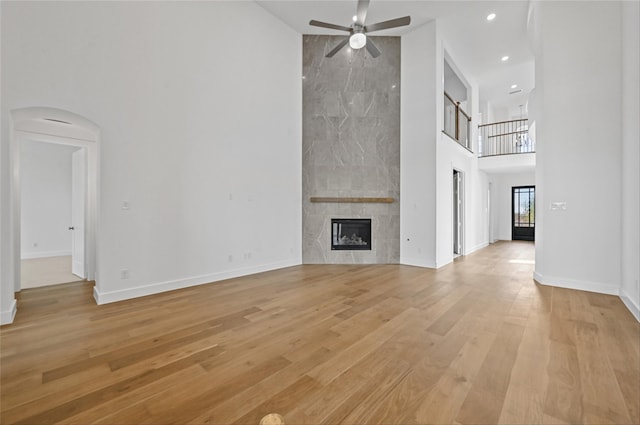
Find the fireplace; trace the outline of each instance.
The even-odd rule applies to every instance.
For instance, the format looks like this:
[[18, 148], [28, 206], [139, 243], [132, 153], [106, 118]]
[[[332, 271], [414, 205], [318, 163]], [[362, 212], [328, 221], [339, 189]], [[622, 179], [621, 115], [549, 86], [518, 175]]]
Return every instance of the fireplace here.
[[371, 250], [371, 219], [331, 219], [331, 225], [332, 231], [331, 250]]

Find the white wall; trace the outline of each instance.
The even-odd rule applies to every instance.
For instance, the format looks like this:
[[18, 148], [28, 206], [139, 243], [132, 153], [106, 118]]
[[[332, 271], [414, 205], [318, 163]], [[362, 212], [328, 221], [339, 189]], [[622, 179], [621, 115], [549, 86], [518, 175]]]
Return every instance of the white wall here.
[[[463, 253], [467, 255], [488, 245], [489, 241], [488, 190], [488, 179], [486, 174], [479, 170], [476, 154], [468, 151], [447, 135], [441, 131], [443, 123], [441, 118], [438, 122], [436, 156], [437, 184], [437, 241], [436, 264], [439, 268], [453, 261], [453, 190], [452, 177], [454, 168], [463, 173], [464, 198], [463, 223]], [[450, 47], [447, 42], [451, 28], [441, 26], [440, 39], [436, 59], [440, 67], [445, 57], [454, 68], [467, 87], [467, 99], [466, 112], [472, 117], [471, 126], [471, 151], [478, 152], [477, 126], [481, 120], [479, 89], [474, 77], [463, 68], [463, 55]], [[442, 93], [443, 88], [441, 83], [437, 85], [437, 92]], [[442, 109], [442, 102], [437, 106]], [[437, 78], [438, 83], [443, 79]]]
[[512, 218], [511, 214], [512, 208], [512, 187], [535, 185], [535, 172], [520, 172], [516, 173], [492, 174], [488, 177], [492, 185], [492, 194], [491, 192], [492, 204], [491, 211], [492, 229], [491, 242], [498, 240], [512, 240]]
[[[465, 197], [464, 253], [468, 254], [488, 244], [488, 180], [486, 174], [479, 170], [477, 161], [473, 154], [442, 133], [443, 123], [443, 81], [445, 52], [457, 68], [455, 52], [445, 47], [446, 38], [434, 20], [402, 37], [402, 50], [401, 185], [401, 263], [427, 267], [440, 267], [453, 261], [452, 176], [454, 168], [464, 173]], [[477, 124], [479, 120], [479, 99], [477, 86], [471, 76], [459, 69], [469, 87], [467, 101], [472, 119], [472, 134], [473, 148], [477, 150]]]
[[[10, 191], [9, 143], [6, 136], [9, 132], [8, 124], [3, 115], [0, 120], [0, 233], [0, 324], [11, 323], [15, 316], [17, 304], [14, 295], [14, 281], [11, 252], [11, 238], [7, 237], [10, 233], [11, 226], [10, 217], [10, 204], [7, 198]], [[3, 19], [3, 10], [2, 3], [0, 3], [0, 26]], [[4, 77], [3, 67], [0, 66], [0, 82]], [[0, 39], [0, 49], [1, 47], [4, 40]], [[4, 90], [1, 84], [0, 85], [0, 91]]]
[[433, 21], [418, 28], [402, 37], [401, 76], [401, 164], [400, 169], [401, 181], [400, 216], [400, 263], [425, 267], [436, 267], [436, 172], [435, 167], [437, 130], [442, 127], [438, 122], [442, 115], [441, 108], [438, 116], [438, 104], [442, 105], [442, 93], [438, 91], [437, 80], [439, 75], [442, 82], [442, 64], [438, 75], [436, 56], [438, 50], [437, 23]]
[[78, 148], [54, 144], [26, 141], [21, 145], [21, 258], [32, 258], [65, 255], [71, 255], [71, 233], [67, 228], [72, 224], [71, 217], [71, 153]]
[[[540, 283], [617, 294], [620, 286], [621, 230], [621, 171], [621, 61], [620, 2], [537, 2], [535, 11], [536, 67], [536, 88], [537, 166], [536, 170], [537, 206], [536, 260], [535, 277]], [[567, 211], [550, 211], [550, 202], [567, 202]]]
[[[96, 295], [101, 303], [301, 263], [301, 37], [253, 2], [2, 2], [2, 120], [7, 121], [11, 109], [27, 106], [56, 106], [82, 115], [96, 122], [102, 129], [101, 145], [98, 268]], [[3, 154], [9, 134], [2, 130]], [[130, 210], [120, 209], [123, 201], [129, 201]], [[121, 279], [121, 271], [128, 270], [130, 279]], [[3, 208], [8, 196], [3, 184]]]
[[622, 9], [622, 169], [622, 268], [621, 297], [636, 317], [640, 320], [640, 215], [640, 150], [639, 146], [640, 134], [640, 87], [639, 83], [640, 67], [640, 2], [624, 2]]
[[464, 197], [463, 224], [463, 253], [467, 255], [488, 245], [489, 241], [488, 188], [489, 180], [486, 174], [478, 169], [478, 162], [474, 155], [466, 150], [445, 134], [441, 134], [438, 146], [437, 159], [437, 170], [438, 176], [437, 189], [438, 193], [437, 200], [437, 263], [438, 267], [448, 264], [454, 259], [453, 248], [453, 188], [452, 177], [454, 169], [463, 172]]

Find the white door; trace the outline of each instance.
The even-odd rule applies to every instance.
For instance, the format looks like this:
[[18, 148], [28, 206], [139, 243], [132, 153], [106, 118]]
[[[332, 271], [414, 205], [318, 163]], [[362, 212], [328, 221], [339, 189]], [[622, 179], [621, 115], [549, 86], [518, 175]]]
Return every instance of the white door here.
[[86, 149], [80, 149], [72, 153], [72, 165], [71, 216], [72, 222], [70, 229], [72, 232], [72, 273], [77, 276], [83, 279], [86, 277], [85, 272], [85, 208], [86, 186]]
[[462, 173], [454, 169], [453, 174], [453, 250], [455, 255], [462, 255], [462, 243], [463, 221], [463, 212], [462, 175]]
[[491, 196], [492, 188], [492, 184], [490, 181], [488, 185], [487, 200], [487, 207], [488, 229], [488, 243], [492, 243], [494, 239], [493, 240], [492, 230], [493, 232], [492, 225]]

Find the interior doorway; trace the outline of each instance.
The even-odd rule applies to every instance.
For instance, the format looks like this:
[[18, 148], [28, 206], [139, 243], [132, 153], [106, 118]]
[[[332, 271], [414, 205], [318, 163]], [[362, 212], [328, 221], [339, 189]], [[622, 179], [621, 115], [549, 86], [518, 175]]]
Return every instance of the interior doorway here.
[[535, 241], [535, 186], [519, 186], [517, 187], [512, 187], [512, 240]]
[[[21, 219], [21, 202], [22, 194], [21, 187], [22, 171], [20, 167], [23, 144], [27, 141], [75, 147], [76, 156], [71, 158], [76, 168], [74, 172], [76, 181], [71, 190], [76, 193], [75, 201], [72, 201], [72, 208], [79, 214], [77, 224], [68, 223], [68, 227], [72, 227], [74, 244], [70, 253], [73, 258], [73, 250], [78, 252], [73, 270], [86, 280], [95, 280], [96, 264], [98, 184], [99, 142], [99, 127], [85, 118], [67, 111], [43, 107], [34, 107], [11, 111], [11, 148], [12, 155], [11, 168], [11, 245], [10, 254], [12, 261], [13, 288], [15, 292], [21, 291]], [[15, 315], [15, 299], [14, 304], [12, 315]]]
[[459, 256], [463, 255], [464, 210], [464, 193], [463, 174], [461, 171], [454, 169], [453, 172], [453, 215], [452, 219], [453, 225], [453, 252], [454, 256]]
[[84, 238], [86, 186], [86, 148], [56, 143], [48, 143], [26, 139], [20, 143], [21, 153], [20, 171], [21, 183], [21, 221], [21, 289], [32, 288], [82, 280], [86, 277], [84, 264], [85, 252]]

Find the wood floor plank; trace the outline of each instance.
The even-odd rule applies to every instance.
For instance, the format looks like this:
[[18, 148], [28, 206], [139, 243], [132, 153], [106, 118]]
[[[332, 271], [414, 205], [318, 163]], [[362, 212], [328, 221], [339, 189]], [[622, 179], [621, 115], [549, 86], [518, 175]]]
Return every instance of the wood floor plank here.
[[428, 331], [442, 336], [446, 335], [465, 314], [470, 310], [477, 298], [477, 294], [473, 292], [469, 292], [454, 304], [432, 324], [427, 329]]
[[511, 378], [498, 423], [502, 424], [525, 423], [544, 423], [544, 401], [548, 384], [547, 367], [549, 360], [549, 350], [547, 344], [549, 340], [548, 320], [528, 320], [511, 374]]
[[460, 424], [468, 424], [479, 423], [494, 424], [498, 423], [511, 378], [512, 369], [517, 357], [519, 347], [524, 331], [522, 326], [504, 322], [501, 329], [491, 347], [474, 380], [468, 396], [465, 400], [456, 419]]
[[334, 410], [322, 420], [322, 424], [350, 423], [355, 424], [370, 423], [372, 410], [367, 406], [374, 406], [388, 394], [410, 371], [410, 365], [403, 361], [389, 361], [385, 367], [368, 380], [356, 391], [348, 397]]
[[218, 404], [232, 397], [236, 392], [240, 392], [258, 383], [272, 374], [286, 367], [291, 363], [282, 357], [278, 356], [257, 363], [248, 367], [237, 370], [228, 375], [232, 379], [220, 379], [213, 388], [195, 394], [193, 391], [188, 399], [182, 398], [182, 402], [176, 401], [169, 405], [165, 400], [157, 400], [157, 403], [145, 405], [149, 411], [154, 422], [171, 423], [182, 423], [191, 421], [202, 411]]
[[477, 374], [496, 338], [495, 334], [480, 331], [477, 335], [467, 341], [442, 376], [417, 409], [415, 415], [415, 423], [453, 423], [462, 405], [466, 399]]
[[408, 309], [397, 315], [381, 326], [341, 352], [340, 354], [310, 371], [308, 375], [314, 378], [323, 384], [328, 384], [339, 375], [347, 370], [365, 356], [384, 344], [398, 329], [405, 325], [407, 321], [411, 320], [416, 314], [414, 309]]
[[[21, 406], [3, 413], [3, 419], [17, 424], [26, 425], [43, 424], [62, 421], [66, 418], [84, 410], [91, 408], [95, 403], [99, 404], [135, 387], [142, 387], [162, 377], [169, 375], [195, 363], [219, 354], [221, 350], [218, 346], [211, 349], [197, 353], [190, 357], [149, 372], [117, 383], [85, 395], [78, 399], [73, 400], [43, 411], [38, 408], [38, 399], [29, 406]], [[30, 412], [38, 412], [30, 416]], [[16, 420], [13, 418], [21, 418]]]
[[266, 414], [275, 412], [284, 415], [321, 389], [321, 385], [304, 374], [316, 363], [320, 363], [329, 357], [331, 353], [326, 348], [320, 348], [300, 361], [293, 363], [242, 392], [238, 393], [224, 402], [209, 409], [194, 419], [193, 423], [214, 423], [227, 424], [246, 421], [257, 417], [257, 423]]
[[346, 400], [356, 399], [365, 392], [371, 381], [381, 382], [377, 379], [391, 371], [396, 365], [392, 365], [392, 360], [381, 351], [371, 351], [348, 369], [325, 385], [311, 398], [302, 403], [287, 416], [295, 423], [299, 420], [311, 423], [321, 423], [330, 421], [332, 416], [339, 417], [348, 412], [351, 406], [344, 404]]
[[383, 397], [376, 406], [372, 406], [372, 412], [370, 415], [370, 423], [375, 424], [410, 424], [417, 423], [413, 419], [416, 411], [427, 395], [446, 371], [446, 368], [432, 364], [427, 361], [424, 361], [419, 364], [414, 366], [404, 378], [389, 392], [387, 396]]
[[[284, 416], [309, 395], [319, 389], [321, 385], [307, 375], [303, 375], [300, 379], [278, 393], [266, 401], [257, 406], [249, 412], [244, 415], [233, 422], [233, 424], [244, 424], [251, 425], [258, 424], [266, 414], [276, 412]], [[223, 422], [215, 421], [218, 423], [225, 423]]]
[[583, 405], [580, 372], [577, 353], [575, 346], [554, 341], [550, 341], [550, 358], [547, 372], [549, 379], [544, 405], [544, 413], [549, 416], [568, 423], [583, 423]]
[[65, 417], [58, 423], [66, 425], [85, 425], [90, 423], [95, 424], [141, 423], [146, 418], [152, 417], [144, 406], [144, 402], [150, 398], [166, 392], [170, 388], [187, 384], [198, 385], [200, 379], [211, 379], [207, 374], [197, 363], [170, 375], [158, 379], [147, 385], [138, 387], [125, 392], [121, 396], [110, 399], [108, 403], [97, 404], [72, 416]]
[[372, 424], [479, 423], [521, 424], [640, 423], [640, 325], [617, 297], [539, 285], [532, 281], [534, 245], [526, 242], [498, 242], [436, 270], [401, 265], [302, 265], [106, 305], [94, 305], [92, 283], [75, 283], [25, 290], [17, 295], [18, 311], [14, 324], [0, 327], [0, 423], [9, 424], [123, 425], [128, 424], [256, 424], [266, 413], [281, 413], [288, 424]]
[[585, 322], [575, 321], [577, 351], [584, 405], [584, 421], [592, 423], [628, 424], [632, 423], [614, 372], [610, 365], [605, 352], [601, 349], [598, 336], [599, 330], [596, 324]]

